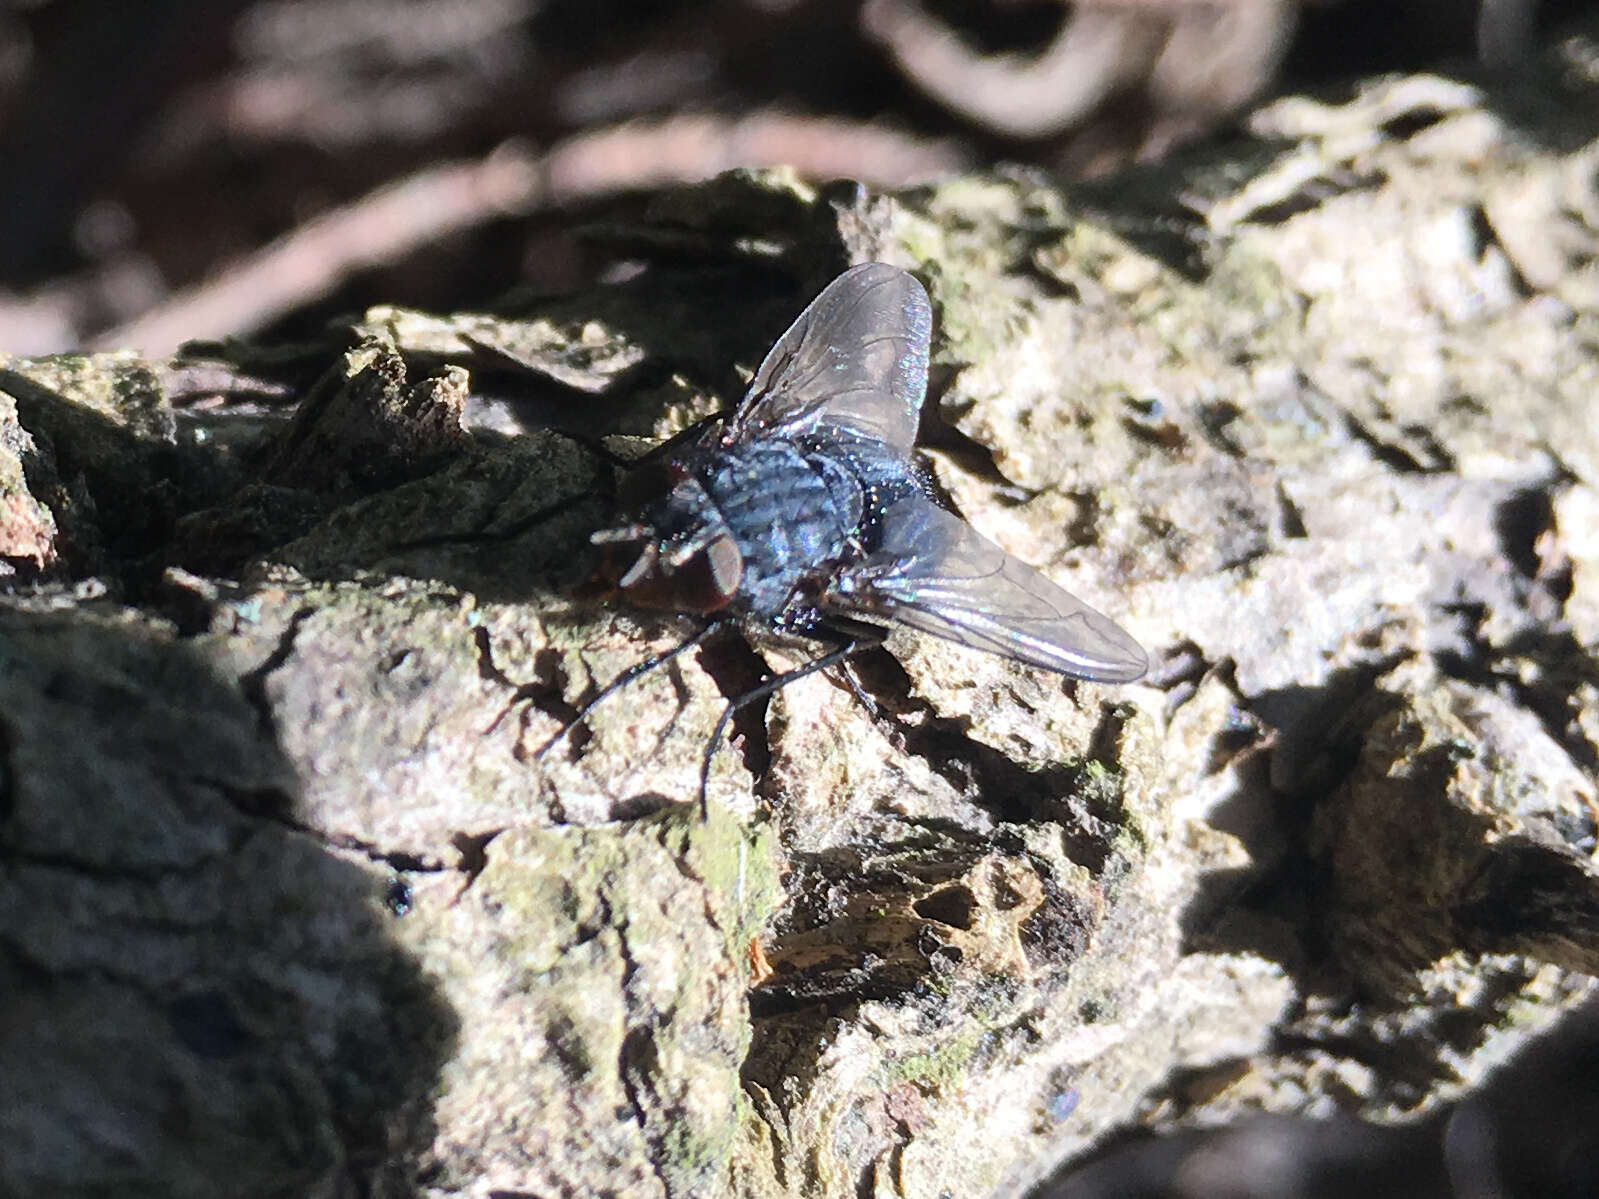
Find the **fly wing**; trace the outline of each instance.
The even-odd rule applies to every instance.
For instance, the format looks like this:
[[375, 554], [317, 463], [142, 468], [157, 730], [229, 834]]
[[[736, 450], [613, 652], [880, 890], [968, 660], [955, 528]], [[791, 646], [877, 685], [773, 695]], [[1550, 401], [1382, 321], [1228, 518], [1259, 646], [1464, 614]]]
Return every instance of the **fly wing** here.
[[1019, 661], [1079, 678], [1109, 682], [1130, 682], [1142, 676], [1148, 667], [1145, 651], [1115, 623], [1064, 591], [1045, 576], [980, 535], [961, 519], [920, 496], [899, 501], [883, 515], [881, 547], [861, 562], [840, 572], [824, 602], [836, 614], [878, 620], [889, 619], [931, 634]]
[[866, 437], [907, 453], [912, 447], [925, 394], [932, 310], [924, 289], [910, 274], [884, 263], [867, 263], [849, 269], [827, 286], [795, 321], [767, 354], [724, 437], [732, 442], [771, 432], [802, 433], [830, 427]]

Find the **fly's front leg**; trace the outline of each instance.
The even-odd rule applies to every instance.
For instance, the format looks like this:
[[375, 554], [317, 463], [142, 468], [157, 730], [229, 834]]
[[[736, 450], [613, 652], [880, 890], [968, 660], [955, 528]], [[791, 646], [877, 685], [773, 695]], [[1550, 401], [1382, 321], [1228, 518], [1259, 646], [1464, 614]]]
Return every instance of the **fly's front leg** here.
[[640, 677], [669, 663], [680, 656], [695, 649], [724, 630], [729, 623], [725, 621], [714, 621], [673, 648], [634, 664], [604, 686], [578, 710], [576, 714], [541, 747], [533, 755], [535, 761], [540, 761], [576, 728], [583, 723], [599, 704]]

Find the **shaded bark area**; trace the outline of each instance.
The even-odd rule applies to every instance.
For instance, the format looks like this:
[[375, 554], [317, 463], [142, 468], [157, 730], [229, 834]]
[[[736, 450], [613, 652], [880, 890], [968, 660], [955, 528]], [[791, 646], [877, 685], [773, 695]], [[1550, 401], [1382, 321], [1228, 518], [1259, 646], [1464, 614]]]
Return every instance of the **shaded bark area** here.
[[[0, 562], [0, 905], [0, 982], [25, 1000], [0, 1031], [0, 1112], [2, 1188], [27, 1193], [447, 1194], [1018, 1195], [1113, 1139], [1259, 1116], [1362, 1118], [1303, 1138], [1322, 1148], [1410, 1121], [1394, 1169], [1421, 1187], [1458, 1164], [1440, 1127], [1494, 1116], [1487, 1072], [1591, 994], [1599, 937], [1594, 766], [1599, 757], [1599, 543], [1594, 176], [1599, 40], [1588, 36], [1499, 93], [1423, 76], [1376, 82], [1337, 103], [1290, 98], [1256, 114], [1252, 141], [1092, 188], [1066, 189], [1019, 171], [888, 196], [753, 171], [658, 195], [636, 221], [594, 232], [632, 267], [607, 287], [446, 316], [382, 307], [304, 343], [203, 346], [174, 362], [113, 355], [0, 362]], [[691, 632], [690, 622], [608, 609], [575, 587], [615, 479], [592, 439], [627, 454], [718, 408], [806, 300], [845, 264], [875, 257], [916, 270], [934, 298], [936, 382], [922, 437], [939, 484], [975, 525], [1127, 625], [1159, 658], [1147, 683], [1116, 689], [1066, 682], [924, 638], [897, 636], [858, 664], [876, 720], [825, 675], [783, 689], [716, 764], [708, 822], [694, 808], [701, 750], [727, 696], [806, 652], [756, 636], [687, 655], [596, 710], [583, 737], [536, 757], [597, 687]], [[1508, 1177], [1526, 1128], [1508, 1119], [1481, 1176]]]

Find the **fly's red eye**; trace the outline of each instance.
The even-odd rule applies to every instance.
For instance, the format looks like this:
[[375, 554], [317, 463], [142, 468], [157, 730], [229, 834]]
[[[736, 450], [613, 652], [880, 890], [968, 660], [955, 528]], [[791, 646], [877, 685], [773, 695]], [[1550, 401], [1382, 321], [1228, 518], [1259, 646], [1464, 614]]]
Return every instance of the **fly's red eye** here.
[[670, 580], [673, 601], [672, 606], [681, 611], [709, 615], [726, 607], [739, 590], [739, 583], [744, 577], [744, 561], [731, 537], [716, 537], [709, 545], [673, 571]]
[[630, 602], [642, 607], [709, 615], [726, 607], [736, 594], [743, 576], [743, 561], [732, 538], [725, 535], [710, 540], [707, 545], [676, 565], [668, 565], [668, 560], [653, 544], [640, 552], [642, 556], [628, 557], [629, 566], [623, 571], [618, 571], [625, 554], [602, 555], [601, 568], [608, 569]]
[[686, 610], [708, 615], [725, 607], [736, 594], [743, 575], [743, 560], [730, 536], [719, 536], [712, 540], [707, 547], [672, 573], [672, 584], [680, 606]]

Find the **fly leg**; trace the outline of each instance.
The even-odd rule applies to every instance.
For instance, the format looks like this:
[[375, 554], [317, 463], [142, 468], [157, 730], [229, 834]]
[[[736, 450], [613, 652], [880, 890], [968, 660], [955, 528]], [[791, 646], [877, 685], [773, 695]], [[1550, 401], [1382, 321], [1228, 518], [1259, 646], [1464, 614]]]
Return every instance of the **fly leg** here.
[[880, 706], [867, 691], [853, 662], [845, 661], [842, 666], [840, 673], [852, 695], [865, 711], [873, 722], [880, 725], [884, 723], [885, 718]]
[[729, 701], [710, 738], [703, 757], [699, 791], [699, 802], [702, 820], [708, 817], [708, 781], [716, 753], [733, 718], [742, 709], [777, 692], [788, 684], [844, 661], [856, 652], [881, 644], [886, 634], [872, 627], [867, 626], [842, 634], [846, 639], [823, 655], [804, 665], [777, 675]]
[[853, 696], [867, 714], [877, 729], [898, 752], [905, 752], [907, 741], [907, 729], [903, 721], [903, 710], [897, 706], [887, 707], [871, 695], [854, 663], [846, 661], [843, 665], [840, 672]]
[[684, 653], [694, 649], [728, 626], [728, 620], [714, 621], [670, 650], [646, 659], [626, 669], [603, 687], [581, 707], [574, 717], [532, 755], [535, 761], [540, 761], [575, 728], [582, 723], [601, 702], [648, 672], [665, 665]]
[[[554, 431], [582, 446], [614, 468], [625, 470], [670, 452], [685, 443], [696, 439], [710, 425], [727, 421], [731, 415], [731, 410], [716, 412], [695, 422], [636, 458], [624, 457], [609, 449], [598, 436], [560, 428]], [[502, 370], [543, 376], [543, 371], [515, 352], [482, 340], [468, 332], [459, 336], [476, 355]]]
[[637, 456], [629, 457], [618, 454], [605, 445], [602, 438], [566, 429], [555, 430], [561, 435], [577, 443], [613, 468], [625, 472], [667, 457], [685, 445], [698, 441], [711, 426], [723, 423], [728, 419], [728, 413], [719, 411], [697, 420], [669, 438], [656, 444]]

